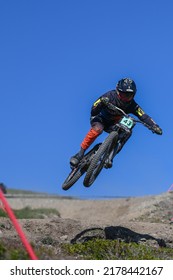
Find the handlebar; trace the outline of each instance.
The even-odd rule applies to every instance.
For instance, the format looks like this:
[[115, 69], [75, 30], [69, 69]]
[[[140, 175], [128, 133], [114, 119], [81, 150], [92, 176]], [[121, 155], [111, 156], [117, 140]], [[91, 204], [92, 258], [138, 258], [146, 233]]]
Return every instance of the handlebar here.
[[121, 112], [122, 114], [123, 115], [128, 118], [130, 118], [136, 123], [140, 123], [142, 124], [154, 133], [155, 133], [155, 132], [152, 127], [142, 121], [135, 118], [127, 114], [120, 108], [114, 105], [107, 100], [107, 98], [102, 98], [101, 101], [104, 105], [110, 109], [110, 110], [117, 111]]

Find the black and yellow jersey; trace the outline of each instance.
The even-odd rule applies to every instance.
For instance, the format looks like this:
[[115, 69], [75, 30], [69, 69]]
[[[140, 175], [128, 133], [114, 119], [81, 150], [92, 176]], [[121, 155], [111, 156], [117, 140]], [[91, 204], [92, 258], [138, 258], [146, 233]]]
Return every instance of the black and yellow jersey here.
[[132, 114], [136, 116], [142, 121], [151, 126], [156, 125], [156, 124], [150, 116], [146, 114], [142, 108], [138, 105], [134, 99], [129, 102], [124, 102], [120, 100], [118, 94], [117, 96], [116, 90], [111, 90], [99, 97], [94, 103], [91, 109], [91, 117], [96, 116], [99, 114], [108, 122], [113, 122], [117, 123], [121, 117], [121, 113], [118, 111], [116, 112], [107, 108], [101, 101], [101, 97], [105, 97], [109, 98], [109, 102], [123, 110], [124, 112], [128, 114]]

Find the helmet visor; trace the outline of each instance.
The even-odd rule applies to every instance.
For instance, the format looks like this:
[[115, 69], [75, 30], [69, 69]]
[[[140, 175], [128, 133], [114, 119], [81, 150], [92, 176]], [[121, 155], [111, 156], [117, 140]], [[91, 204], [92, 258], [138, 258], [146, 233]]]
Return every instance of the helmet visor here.
[[123, 101], [131, 101], [134, 97], [135, 93], [134, 95], [134, 92], [127, 92], [117, 91], [118, 93], [119, 98]]

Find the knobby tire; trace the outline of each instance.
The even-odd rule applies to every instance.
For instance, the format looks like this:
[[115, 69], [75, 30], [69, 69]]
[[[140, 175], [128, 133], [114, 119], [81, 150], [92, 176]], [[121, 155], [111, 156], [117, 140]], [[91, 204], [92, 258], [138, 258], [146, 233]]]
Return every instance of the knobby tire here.
[[73, 184], [74, 186], [74, 182], [75, 184], [77, 180], [84, 174], [85, 170], [83, 169], [78, 169], [75, 174], [71, 177], [71, 173], [72, 175], [73, 169], [67, 178], [64, 182], [62, 186], [63, 191], [64, 190], [68, 190]]
[[[86, 173], [83, 184], [84, 184], [85, 187], [87, 187], [91, 186], [97, 177], [100, 173], [104, 166], [106, 160], [109, 154], [113, 147], [115, 147], [118, 139], [118, 135], [117, 131], [112, 131], [101, 145], [98, 150], [91, 162]], [[99, 162], [100, 160], [100, 164]]]
[[72, 170], [64, 182], [62, 186], [63, 191], [64, 190], [67, 190], [74, 185], [77, 181], [86, 171], [88, 166], [91, 159], [94, 155], [95, 153], [99, 148], [101, 144], [101, 143], [97, 144], [84, 156], [84, 158], [79, 166]]

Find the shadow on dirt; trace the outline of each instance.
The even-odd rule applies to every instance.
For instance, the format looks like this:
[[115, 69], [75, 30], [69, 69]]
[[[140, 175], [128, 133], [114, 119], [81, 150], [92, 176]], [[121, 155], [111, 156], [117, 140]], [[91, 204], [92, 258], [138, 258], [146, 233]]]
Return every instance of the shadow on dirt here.
[[154, 241], [161, 247], [166, 247], [166, 244], [164, 240], [156, 238], [148, 234], [141, 234], [133, 231], [127, 228], [119, 226], [108, 226], [110, 227], [100, 228], [93, 228], [87, 229], [81, 232], [74, 237], [71, 241], [72, 244], [78, 243], [82, 243], [90, 240], [98, 238], [100, 239], [115, 240], [119, 240], [123, 241], [127, 243], [132, 242], [138, 243], [143, 242], [145, 242], [149, 240]]

